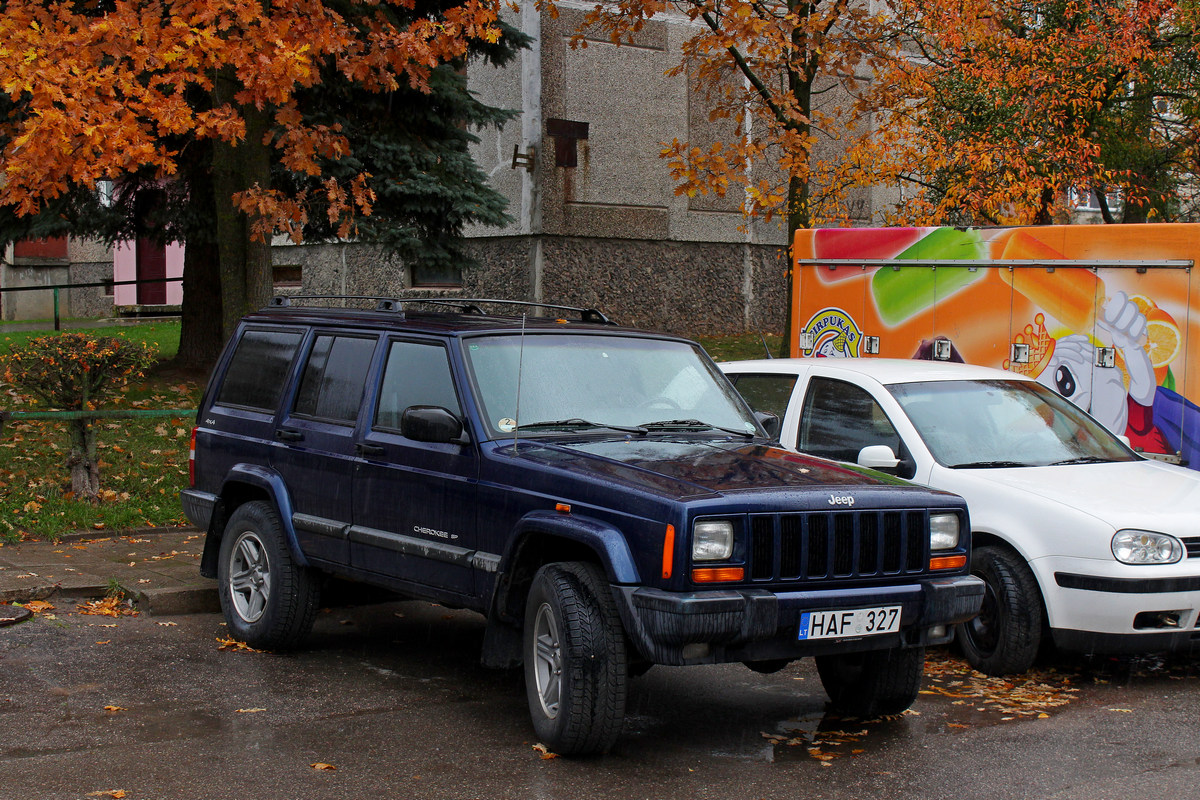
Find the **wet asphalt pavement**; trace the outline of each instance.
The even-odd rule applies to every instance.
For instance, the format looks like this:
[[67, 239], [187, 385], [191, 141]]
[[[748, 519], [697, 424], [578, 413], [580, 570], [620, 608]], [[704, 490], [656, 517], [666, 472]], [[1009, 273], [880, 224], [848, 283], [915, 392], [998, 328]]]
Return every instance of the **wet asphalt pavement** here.
[[73, 603], [55, 597], [54, 606], [0, 632], [0, 800], [247, 798], [606, 798], [931, 798], [1058, 798], [1067, 799], [1200, 798], [1200, 659], [1062, 661], [1019, 681], [987, 681], [941, 651], [930, 659], [926, 691], [908, 714], [870, 722], [826, 716], [825, 698], [811, 662], [799, 662], [774, 675], [759, 675], [737, 665], [680, 669], [658, 667], [632, 682], [625, 733], [611, 755], [585, 759], [543, 758], [534, 745], [519, 673], [487, 671], [477, 664], [483, 621], [473, 614], [412, 602], [323, 611], [305, 650], [285, 655], [249, 652], [221, 644], [226, 632], [217, 614], [109, 617], [80, 614]]

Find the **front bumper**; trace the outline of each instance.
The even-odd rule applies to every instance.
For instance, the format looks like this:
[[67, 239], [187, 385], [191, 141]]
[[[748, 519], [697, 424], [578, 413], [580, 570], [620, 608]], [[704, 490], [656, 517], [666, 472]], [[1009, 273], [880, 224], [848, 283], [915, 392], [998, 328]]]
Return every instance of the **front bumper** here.
[[[896, 586], [785, 592], [743, 588], [680, 593], [642, 587], [617, 586], [621, 615], [627, 631], [642, 657], [654, 663], [674, 665], [791, 659], [820, 654], [936, 644], [950, 639], [949, 626], [977, 615], [984, 593], [983, 581], [971, 576], [937, 578]], [[901, 605], [900, 630], [892, 634], [813, 640], [798, 640], [799, 620], [803, 612]]]

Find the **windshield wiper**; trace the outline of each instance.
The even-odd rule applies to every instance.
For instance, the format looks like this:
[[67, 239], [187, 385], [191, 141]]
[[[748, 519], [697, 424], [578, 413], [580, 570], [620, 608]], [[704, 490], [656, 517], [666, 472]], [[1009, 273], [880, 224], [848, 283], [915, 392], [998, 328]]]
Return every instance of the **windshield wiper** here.
[[704, 422], [696, 419], [677, 419], [643, 423], [641, 427], [645, 430], [717, 430], [734, 435], [752, 438], [757, 434], [751, 431], [735, 429]]
[[1104, 457], [1091, 455], [1089, 456], [1083, 456], [1075, 458], [1053, 462], [1050, 464], [1051, 466], [1064, 465], [1094, 463], [1110, 463], [1111, 459]]
[[609, 429], [629, 433], [634, 433], [644, 435], [647, 431], [645, 427], [629, 426], [592, 422], [581, 418], [572, 418], [556, 421], [543, 421], [532, 423], [524, 423], [517, 426], [516, 430], [555, 429], [553, 428], [568, 429]]
[[1031, 465], [1026, 462], [997, 460], [991, 461], [968, 462], [957, 464], [949, 465], [949, 468], [955, 469], [999, 468], [1014, 467], [1026, 467]]

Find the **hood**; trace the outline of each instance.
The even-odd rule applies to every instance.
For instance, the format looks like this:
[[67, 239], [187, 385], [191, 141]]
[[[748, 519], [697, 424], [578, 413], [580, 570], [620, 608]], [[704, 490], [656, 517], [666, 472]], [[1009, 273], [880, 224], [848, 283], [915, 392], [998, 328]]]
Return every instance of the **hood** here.
[[[1117, 529], [1139, 528], [1185, 536], [1200, 536], [1200, 472], [1149, 460], [1142, 461], [986, 470], [959, 470], [955, 472], [972, 474], [978, 491], [990, 491], [987, 486], [1009, 490], [1008, 502], [1018, 501], [1021, 496], [1036, 496], [1056, 504], [1078, 509]], [[973, 492], [959, 487], [970, 503]]]
[[910, 486], [907, 482], [861, 468], [788, 452], [780, 448], [722, 440], [690, 440], [653, 437], [573, 442], [522, 441], [519, 446], [522, 458], [579, 474], [587, 474], [609, 481], [639, 486], [648, 490], [679, 497], [750, 490], [801, 488], [815, 486], [852, 486], [875, 487], [892, 484]]

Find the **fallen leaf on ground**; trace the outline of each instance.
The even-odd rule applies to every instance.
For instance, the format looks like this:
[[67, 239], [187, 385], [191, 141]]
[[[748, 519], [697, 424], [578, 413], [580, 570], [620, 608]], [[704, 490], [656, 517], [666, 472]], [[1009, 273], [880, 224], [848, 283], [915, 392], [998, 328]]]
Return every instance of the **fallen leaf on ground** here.
[[220, 645], [218, 649], [224, 651], [263, 652], [252, 647], [245, 643], [232, 638], [227, 638], [217, 637], [216, 640]]
[[532, 746], [532, 749], [540, 754], [540, 758], [544, 760], [553, 759], [558, 757], [558, 754], [551, 751], [542, 743], [538, 743]]
[[235, 710], [235, 713], [256, 713], [263, 712], [267, 710], [266, 708], [241, 708]]
[[114, 596], [98, 600], [88, 601], [77, 605], [76, 609], [80, 614], [89, 615], [97, 615], [115, 617], [124, 615], [135, 616], [139, 613], [122, 600]]
[[314, 769], [320, 771], [336, 771], [337, 767], [331, 764], [320, 762], [316, 762], [309, 765]]
[[52, 604], [44, 601], [35, 600], [23, 604], [23, 607], [34, 613], [43, 613], [43, 612], [56, 610]]
[[87, 797], [109, 797], [118, 800], [127, 796], [125, 790], [121, 789], [115, 789], [113, 790], [103, 790], [89, 793]]
[[111, 713], [117, 713], [126, 711], [128, 710], [120, 706], [112, 705], [106, 705], [104, 708], [105, 711]]

